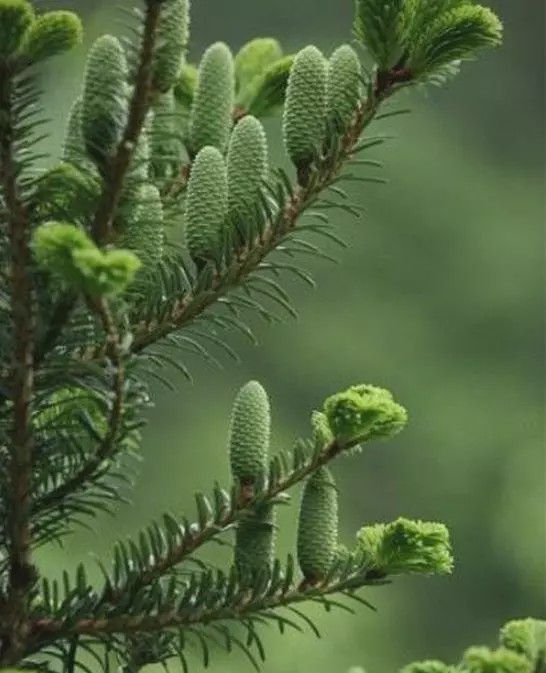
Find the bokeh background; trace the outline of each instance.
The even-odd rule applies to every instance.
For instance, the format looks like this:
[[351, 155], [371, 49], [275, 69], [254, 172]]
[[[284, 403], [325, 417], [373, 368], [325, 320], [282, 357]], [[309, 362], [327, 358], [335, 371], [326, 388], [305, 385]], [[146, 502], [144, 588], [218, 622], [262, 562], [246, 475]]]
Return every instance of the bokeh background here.
[[[368, 447], [363, 454], [334, 466], [341, 490], [342, 536], [349, 544], [359, 525], [402, 515], [442, 520], [451, 527], [457, 562], [453, 578], [408, 578], [368, 592], [379, 613], [359, 609], [356, 617], [310, 610], [324, 636], [268, 634], [269, 652], [265, 673], [343, 673], [357, 664], [370, 673], [389, 673], [410, 660], [425, 656], [455, 660], [468, 643], [492, 642], [498, 627], [509, 618], [530, 615], [545, 617], [545, 460], [543, 442], [543, 212], [544, 178], [543, 3], [537, 0], [490, 0], [506, 24], [505, 47], [464, 68], [461, 76], [446, 89], [410, 94], [400, 103], [415, 110], [411, 115], [377, 123], [373, 131], [396, 136], [372, 156], [385, 160], [389, 185], [360, 188], [354, 194], [368, 209], [367, 217], [355, 223], [337, 215], [336, 222], [349, 244], [340, 266], [315, 265], [318, 291], [291, 287], [301, 319], [277, 326], [256, 325], [261, 344], [256, 349], [234, 339], [244, 364], [226, 363], [222, 372], [191, 361], [195, 385], [176, 378], [177, 393], [157, 389], [143, 448], [142, 476], [130, 506], [120, 506], [116, 519], [97, 519], [94, 532], [81, 531], [69, 539], [64, 549], [49, 548], [41, 553], [42, 566], [52, 575], [83, 560], [93, 567], [92, 552], [105, 560], [116, 537], [131, 534], [162, 512], [191, 510], [194, 489], [208, 489], [215, 479], [228, 482], [226, 439], [230, 403], [239, 385], [257, 377], [270, 391], [274, 413], [274, 447], [282, 448], [307, 431], [309, 414], [327, 395], [354, 382], [372, 382], [390, 388], [412, 413], [409, 428], [394, 442]], [[277, 35], [288, 52], [312, 42], [327, 51], [351, 37], [352, 0], [194, 0], [190, 59], [196, 61], [208, 43], [223, 38], [235, 49], [253, 36]], [[86, 45], [75, 55], [52, 64], [44, 76], [47, 105], [52, 117], [50, 149], [57, 152], [70, 103], [79, 88], [85, 50], [99, 33], [121, 31], [109, 1], [53, 1], [42, 5], [71, 7], [83, 13], [87, 26]], [[294, 545], [296, 509], [283, 513], [278, 551], [283, 554]], [[251, 669], [243, 657], [218, 653], [214, 670], [229, 673]], [[283, 162], [278, 119], [268, 126], [274, 161]], [[194, 671], [202, 670], [196, 653]]]

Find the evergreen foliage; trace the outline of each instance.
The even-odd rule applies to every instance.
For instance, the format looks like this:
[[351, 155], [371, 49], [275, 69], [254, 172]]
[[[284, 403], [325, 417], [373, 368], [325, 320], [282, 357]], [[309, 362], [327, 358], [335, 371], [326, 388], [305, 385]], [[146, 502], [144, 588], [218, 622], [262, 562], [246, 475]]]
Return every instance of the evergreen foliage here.
[[[119, 483], [131, 483], [133, 462], [139, 451], [151, 376], [172, 386], [162, 372], [167, 366], [192, 379], [184, 357], [187, 352], [216, 363], [218, 349], [234, 357], [227, 334], [236, 331], [254, 340], [247, 318], [254, 313], [270, 323], [296, 312], [281, 281], [290, 276], [314, 285], [300, 261], [303, 256], [329, 258], [320, 241], [344, 245], [329, 216], [338, 209], [359, 217], [360, 209], [343, 189], [347, 181], [378, 182], [377, 176], [350, 172], [355, 166], [378, 166], [366, 153], [382, 141], [367, 134], [385, 102], [411, 83], [441, 80], [479, 50], [500, 43], [501, 25], [489, 10], [464, 0], [357, 0], [355, 30], [374, 60], [364, 68], [352, 46], [341, 45], [328, 62], [315, 45], [288, 56], [273, 37], [253, 39], [234, 57], [221, 41], [206, 49], [198, 68], [185, 62], [189, 25], [188, 0], [143, 0], [131, 23], [132, 44], [106, 34], [90, 48], [81, 91], [70, 111], [61, 162], [40, 170], [36, 148], [43, 119], [36, 79], [39, 62], [74, 47], [81, 39], [81, 23], [70, 11], [36, 12], [28, 0], [0, 0], [0, 546], [0, 666], [68, 673], [119, 666], [127, 673], [177, 656], [187, 670], [187, 648], [198, 642], [206, 665], [218, 635], [228, 650], [239, 648], [256, 668], [266, 655], [260, 634], [263, 623], [317, 632], [314, 623], [296, 604], [313, 601], [329, 611], [351, 600], [370, 605], [359, 592], [402, 573], [448, 574], [453, 564], [448, 530], [441, 524], [403, 519], [361, 528], [352, 547], [338, 540], [337, 492], [331, 466], [339, 456], [352, 456], [358, 447], [399, 434], [408, 421], [405, 409], [384, 389], [364, 383], [330, 396], [311, 416], [308, 437], [298, 439], [290, 450], [272, 450], [269, 396], [258, 382], [247, 383], [236, 396], [227, 445], [232, 483], [195, 496], [196, 520], [166, 514], [114, 548], [111, 563], [101, 563], [102, 580], [95, 581], [83, 563], [60, 582], [42, 576], [34, 561], [37, 546], [61, 542], [72, 529], [123, 499]], [[506, 625], [499, 651], [470, 650], [462, 668], [469, 673], [519, 673], [544, 671], [544, 629], [526, 620]], [[275, 551], [276, 507], [291, 504], [290, 490], [303, 483], [295, 556], [280, 559]], [[259, 118], [281, 112], [286, 149], [298, 176], [269, 166], [266, 135]], [[210, 542], [221, 542], [234, 531], [233, 561], [223, 569], [196, 555]], [[406, 673], [444, 673], [452, 670], [429, 662]], [[184, 231], [184, 246], [175, 242]]]

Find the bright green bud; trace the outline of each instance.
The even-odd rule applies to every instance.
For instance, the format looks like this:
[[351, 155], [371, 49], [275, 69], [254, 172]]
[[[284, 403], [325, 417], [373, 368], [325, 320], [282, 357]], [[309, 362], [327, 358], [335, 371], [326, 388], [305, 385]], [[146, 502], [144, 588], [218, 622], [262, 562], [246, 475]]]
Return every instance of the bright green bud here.
[[187, 190], [186, 209], [186, 239], [189, 251], [194, 261], [201, 262], [208, 259], [215, 259], [222, 248], [228, 199], [227, 172], [224, 159], [219, 150], [214, 147], [206, 146], [199, 152], [193, 164]]
[[96, 296], [117, 294], [123, 292], [132, 280], [140, 265], [138, 258], [129, 251], [121, 250], [113, 250], [106, 252], [100, 251], [85, 232], [72, 224], [52, 222], [38, 227], [33, 236], [33, 248], [38, 264], [58, 278], [64, 284]]
[[82, 42], [83, 30], [80, 19], [75, 13], [67, 11], [52, 11], [39, 16], [29, 28], [26, 33], [21, 47], [23, 54], [33, 62], [38, 62], [70, 50]]
[[160, 19], [157, 34], [157, 47], [154, 54], [154, 69], [153, 82], [156, 89], [161, 92], [166, 92], [174, 86], [183, 63], [189, 36], [189, 0], [167, 0], [162, 4]]
[[412, 5], [405, 0], [392, 0], [388, 2], [381, 0], [356, 0], [355, 31], [358, 37], [378, 64], [380, 70], [388, 70], [396, 65], [403, 55], [408, 32], [411, 24], [412, 16], [408, 14], [408, 9]]
[[329, 123], [343, 131], [349, 126], [354, 117], [361, 95], [361, 65], [357, 54], [351, 46], [342, 44], [332, 55], [329, 62], [327, 94], [327, 113]]
[[145, 270], [156, 267], [162, 258], [164, 243], [163, 208], [160, 193], [154, 185], [146, 184], [140, 186], [135, 193], [132, 210], [126, 221], [125, 228], [120, 244], [124, 248], [131, 250], [136, 254], [142, 263]]
[[104, 252], [96, 248], [87, 248], [74, 251], [73, 255], [74, 263], [81, 276], [81, 284], [84, 291], [94, 296], [109, 296], [122, 294], [132, 282], [141, 265], [138, 257], [128, 250], [112, 250]]
[[392, 395], [389, 391], [371, 385], [361, 384], [350, 388], [346, 391], [333, 395], [324, 402], [324, 411], [328, 419], [331, 430], [338, 441], [349, 446], [374, 439], [394, 436], [404, 428], [407, 422], [407, 412], [403, 407], [395, 402]]
[[410, 520], [401, 518], [391, 523], [362, 527], [357, 536], [357, 554], [362, 564], [385, 575], [409, 573], [430, 574], [450, 574], [453, 567], [453, 560], [448, 530], [443, 524]]
[[546, 621], [529, 618], [527, 619], [509, 621], [501, 630], [500, 635], [500, 642], [504, 647], [524, 655], [532, 661], [536, 661], [541, 655], [546, 658]]
[[178, 163], [181, 151], [175, 108], [175, 101], [172, 89], [158, 98], [154, 105], [150, 133], [150, 144], [151, 158], [154, 175], [161, 177], [168, 175], [172, 166]]
[[97, 39], [90, 51], [87, 61], [82, 100], [82, 132], [88, 153], [99, 165], [103, 165], [106, 160], [114, 151], [120, 141], [125, 122], [127, 109], [126, 85], [127, 75], [127, 64], [123, 49], [118, 39], [108, 35]]
[[265, 390], [257, 381], [251, 381], [242, 387], [238, 393], [233, 406], [229, 436], [229, 453], [232, 476], [240, 485], [259, 485], [264, 482], [268, 469], [268, 458], [271, 420], [269, 399]]
[[492, 650], [486, 647], [471, 647], [465, 652], [461, 666], [465, 673], [532, 673], [533, 668], [531, 662], [523, 656], [516, 653], [511, 650], [503, 648], [496, 650]]
[[0, 57], [7, 57], [15, 53], [22, 42], [24, 34], [33, 22], [35, 17], [33, 8], [30, 3], [25, 0], [0, 0]]
[[268, 170], [268, 151], [266, 134], [261, 124], [255, 117], [245, 116], [236, 126], [231, 137], [227, 158], [228, 184], [228, 215], [229, 221], [235, 224], [251, 220], [255, 214], [255, 207], [259, 200], [259, 195]]
[[315, 46], [308, 46], [297, 54], [292, 67], [287, 88], [283, 124], [283, 132], [286, 148], [289, 156], [297, 168], [305, 169], [311, 164], [318, 154], [324, 139], [325, 129], [327, 63], [320, 51]]
[[338, 534], [338, 497], [334, 478], [327, 468], [322, 467], [313, 474], [307, 481], [304, 487], [300, 508], [297, 539], [297, 550], [299, 566], [306, 580], [313, 582], [319, 581], [327, 575], [336, 559]]
[[272, 38], [256, 38], [245, 44], [240, 50], [235, 58], [235, 70], [236, 88], [239, 93], [246, 88], [253, 80], [257, 76], [261, 75], [265, 69], [282, 57], [282, 49], [278, 41]]
[[68, 219], [79, 222], [83, 225], [87, 224], [96, 207], [96, 202], [100, 192], [99, 183], [89, 173], [81, 171], [74, 164], [62, 163], [48, 171], [38, 180], [33, 200], [36, 204], [36, 211], [41, 219], [62, 221]]
[[415, 662], [404, 667], [399, 673], [455, 673], [455, 669], [440, 661], [436, 660], [429, 660], [427, 661]]
[[311, 422], [314, 442], [317, 449], [323, 449], [334, 441], [334, 436], [330, 427], [327, 416], [323, 413], [318, 411], [313, 411], [311, 418]]
[[198, 71], [196, 67], [190, 64], [185, 64], [182, 68], [177, 81], [174, 87], [174, 96], [179, 105], [185, 110], [189, 110], [193, 102], [198, 79]]
[[257, 76], [239, 93], [237, 103], [240, 110], [258, 117], [262, 117], [273, 114], [283, 105], [290, 73], [294, 62], [294, 55], [288, 55], [273, 63]]
[[275, 514], [273, 505], [263, 505], [254, 513], [240, 521], [236, 530], [235, 555], [235, 564], [240, 574], [244, 577], [252, 578], [260, 573], [271, 569], [274, 558], [275, 526]]
[[478, 5], [464, 4], [443, 13], [424, 30], [413, 45], [408, 62], [408, 67], [417, 76], [425, 75], [435, 71], [452, 62], [471, 57], [482, 48], [498, 46], [502, 41], [502, 24], [496, 15], [489, 9]]
[[207, 49], [200, 63], [197, 83], [191, 113], [189, 127], [189, 145], [194, 155], [204, 146], [211, 145], [224, 152], [226, 148], [232, 126], [234, 99], [234, 75], [233, 56], [225, 43], [217, 42]]

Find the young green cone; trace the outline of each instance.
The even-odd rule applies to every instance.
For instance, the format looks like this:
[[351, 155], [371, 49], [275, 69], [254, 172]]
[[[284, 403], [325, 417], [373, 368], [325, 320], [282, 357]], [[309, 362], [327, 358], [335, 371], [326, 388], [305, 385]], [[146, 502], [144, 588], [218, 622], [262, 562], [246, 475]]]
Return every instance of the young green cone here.
[[139, 187], [134, 196], [134, 208], [132, 213], [127, 217], [126, 226], [120, 245], [134, 252], [142, 263], [144, 270], [150, 270], [157, 266], [162, 256], [164, 243], [163, 210], [161, 198], [159, 191], [154, 185], [144, 184]]
[[338, 544], [338, 498], [334, 478], [327, 468], [322, 467], [309, 478], [304, 487], [300, 508], [297, 541], [297, 550], [299, 566], [306, 580], [313, 582], [319, 581], [326, 576], [336, 559]]
[[170, 90], [175, 83], [182, 67], [189, 36], [189, 0], [165, 0], [162, 6], [157, 37], [157, 47], [154, 54], [154, 63], [153, 84], [158, 91], [164, 93]]
[[199, 150], [208, 145], [214, 146], [223, 153], [226, 149], [232, 125], [234, 98], [234, 70], [232, 54], [226, 44], [219, 42], [209, 47], [204, 54], [199, 67], [198, 80], [194, 96], [189, 125], [189, 145], [191, 153], [195, 155]]
[[288, 154], [295, 166], [304, 174], [319, 153], [324, 137], [325, 129], [327, 62], [320, 51], [315, 46], [308, 46], [297, 54], [290, 73], [287, 90], [283, 122], [283, 135]]
[[343, 45], [334, 51], [329, 62], [327, 88], [327, 117], [330, 124], [342, 131], [346, 130], [353, 118], [361, 95], [361, 67], [357, 52], [349, 45]]
[[126, 88], [127, 74], [127, 64], [123, 49], [118, 39], [108, 34], [97, 40], [92, 47], [87, 62], [83, 91], [81, 117], [82, 121], [82, 131], [87, 151], [97, 164], [102, 167], [119, 142], [125, 121], [127, 108]]
[[231, 137], [227, 158], [228, 184], [228, 221], [236, 225], [252, 219], [263, 182], [267, 174], [268, 164], [268, 152], [266, 135], [262, 125], [255, 117], [245, 116], [236, 126]]
[[264, 482], [268, 469], [268, 457], [271, 425], [269, 400], [266, 391], [257, 381], [250, 381], [239, 390], [233, 406], [229, 436], [229, 452], [231, 471], [234, 480], [242, 486], [248, 485], [253, 486], [259, 485]]
[[193, 164], [187, 190], [186, 211], [186, 240], [191, 255], [196, 263], [203, 264], [208, 260], [217, 258], [222, 246], [228, 199], [227, 172], [224, 159], [218, 149], [207, 145], [198, 154]]
[[275, 511], [273, 505], [262, 505], [256, 512], [240, 522], [236, 530], [235, 557], [235, 564], [240, 574], [244, 577], [252, 578], [264, 571], [270, 570], [274, 559], [275, 527]]
[[149, 133], [150, 139], [150, 155], [154, 175], [160, 177], [170, 175], [175, 163], [180, 159], [181, 145], [177, 137], [177, 121], [175, 109], [175, 101], [173, 91], [170, 91], [158, 97], [153, 109], [153, 115]]

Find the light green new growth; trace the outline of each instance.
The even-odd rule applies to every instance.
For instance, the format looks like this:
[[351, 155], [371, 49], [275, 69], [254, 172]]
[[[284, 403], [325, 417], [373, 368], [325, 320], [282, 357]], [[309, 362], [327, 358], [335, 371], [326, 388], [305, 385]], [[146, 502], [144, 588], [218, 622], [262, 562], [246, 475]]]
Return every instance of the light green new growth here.
[[235, 566], [240, 574], [247, 577], [247, 581], [260, 573], [270, 571], [274, 558], [275, 534], [275, 511], [273, 505], [262, 505], [256, 512], [241, 520], [236, 530], [235, 555]]
[[326, 400], [324, 404], [324, 412], [328, 419], [332, 433], [341, 444], [352, 445], [378, 438], [391, 437], [397, 434], [405, 427], [408, 418], [406, 409], [395, 402], [391, 393], [387, 390], [366, 384], [351, 387], [347, 391], [335, 394]]
[[82, 131], [86, 148], [90, 156], [102, 167], [107, 158], [115, 149], [120, 139], [127, 113], [126, 84], [128, 73], [124, 51], [118, 39], [108, 34], [97, 39], [90, 51], [87, 62], [83, 90], [81, 115], [82, 123]]
[[38, 227], [34, 232], [32, 243], [36, 259], [40, 266], [58, 278], [61, 282], [69, 287], [96, 297], [120, 294], [129, 286], [140, 266], [138, 258], [131, 252], [124, 250], [110, 250], [106, 252], [100, 251], [85, 232], [72, 224], [51, 222]]
[[181, 70], [177, 81], [173, 89], [175, 98], [179, 105], [186, 111], [190, 109], [193, 102], [198, 79], [198, 70], [194, 65], [188, 64], [184, 64]]
[[362, 528], [357, 535], [357, 553], [362, 563], [386, 575], [406, 573], [433, 574], [449, 574], [454, 566], [448, 529], [441, 523], [416, 521], [400, 518], [390, 524], [378, 524]]
[[312, 163], [319, 153], [324, 139], [325, 128], [326, 100], [327, 63], [322, 54], [315, 46], [308, 46], [296, 55], [290, 74], [286, 94], [286, 98], [283, 122], [283, 130], [284, 140], [289, 157], [298, 169], [305, 169]]
[[412, 3], [405, 0], [391, 0], [387, 3], [383, 0], [356, 0], [355, 32], [377, 63], [380, 70], [385, 71], [395, 66], [403, 55], [405, 40], [411, 24], [412, 14]]
[[162, 93], [169, 91], [174, 85], [179, 75], [184, 59], [189, 36], [189, 0], [165, 0], [162, 6], [158, 30], [157, 45], [154, 56], [154, 64], [153, 83], [155, 88]]
[[272, 64], [282, 58], [283, 54], [282, 49], [278, 41], [273, 38], [255, 38], [243, 46], [237, 54], [235, 58], [235, 77], [237, 97], [238, 103], [240, 95], [244, 98], [245, 89]]
[[350, 45], [343, 45], [334, 51], [329, 62], [327, 85], [327, 119], [330, 124], [343, 131], [349, 126], [355, 114], [361, 95], [361, 67], [358, 55]]
[[217, 42], [206, 50], [199, 66], [198, 79], [191, 111], [189, 127], [189, 148], [194, 155], [205, 146], [210, 145], [215, 147], [223, 153], [226, 149], [233, 122], [234, 92], [234, 67], [232, 54], [228, 46], [221, 42]]
[[23, 55], [33, 62], [38, 62], [72, 49], [82, 41], [83, 29], [81, 22], [78, 16], [72, 12], [66, 11], [52, 11], [41, 15], [34, 21], [25, 34], [21, 48]]
[[525, 657], [511, 650], [504, 648], [500, 648], [496, 650], [492, 650], [486, 647], [470, 647], [464, 654], [461, 666], [464, 673], [533, 673], [533, 668], [530, 661]]
[[546, 663], [546, 621], [542, 621], [529, 618], [528, 619], [514, 620], [507, 623], [500, 631], [500, 641], [501, 645], [524, 655], [532, 661], [536, 661], [541, 657]]
[[456, 673], [454, 668], [438, 660], [425, 660], [427, 661], [415, 662], [408, 665], [401, 669], [400, 673]]
[[120, 242], [121, 246], [134, 252], [142, 263], [144, 271], [156, 268], [162, 257], [164, 244], [163, 207], [159, 191], [155, 185], [146, 184], [140, 186], [135, 195], [135, 202], [133, 211], [127, 219], [124, 233]]
[[234, 480], [243, 485], [249, 485], [260, 486], [264, 483], [268, 468], [268, 458], [271, 420], [269, 399], [266, 392], [259, 382], [251, 381], [241, 388], [235, 400], [232, 413], [228, 444], [231, 470]]
[[245, 89], [240, 92], [237, 103], [240, 109], [257, 117], [262, 117], [275, 114], [284, 103], [290, 72], [295, 58], [292, 54], [281, 58], [267, 68], [253, 79]]
[[317, 582], [325, 577], [335, 561], [338, 548], [338, 500], [336, 484], [332, 475], [328, 469], [324, 467], [316, 471], [307, 481], [304, 488], [301, 501], [298, 525], [297, 542], [297, 553], [299, 566], [306, 580], [310, 582]]
[[31, 25], [34, 20], [34, 11], [28, 0], [0, 0], [0, 57], [8, 57], [14, 54], [19, 47], [27, 30]]
[[206, 145], [198, 154], [193, 164], [187, 191], [186, 208], [186, 241], [192, 258], [198, 263], [217, 258], [223, 242], [228, 200], [227, 171], [224, 158], [217, 148]]
[[255, 212], [255, 208], [259, 201], [260, 190], [267, 175], [268, 167], [268, 152], [266, 135], [262, 125], [255, 117], [249, 115], [243, 118], [236, 126], [231, 136], [227, 158], [228, 186], [228, 221], [233, 224], [244, 223], [245, 219], [251, 222]]
[[150, 154], [154, 175], [163, 177], [172, 173], [174, 166], [180, 159], [181, 145], [178, 136], [177, 124], [178, 119], [176, 114], [174, 92], [171, 90], [159, 96], [154, 105], [149, 134], [150, 148]]
[[481, 48], [498, 46], [502, 40], [502, 25], [497, 16], [490, 10], [484, 7], [465, 3], [442, 14], [421, 33], [413, 46], [408, 63], [409, 68], [418, 76], [422, 73], [434, 71], [451, 62], [469, 57]]

